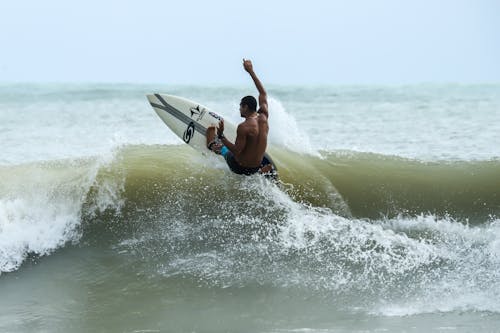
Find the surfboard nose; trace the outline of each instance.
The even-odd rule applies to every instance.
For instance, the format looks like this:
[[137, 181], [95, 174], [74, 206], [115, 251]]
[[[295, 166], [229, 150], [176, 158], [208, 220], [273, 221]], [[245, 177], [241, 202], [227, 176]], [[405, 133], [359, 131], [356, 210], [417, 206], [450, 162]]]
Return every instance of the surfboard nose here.
[[156, 96], [154, 95], [156, 94], [147, 94], [146, 96], [150, 104], [156, 103], [157, 105], [159, 102]]

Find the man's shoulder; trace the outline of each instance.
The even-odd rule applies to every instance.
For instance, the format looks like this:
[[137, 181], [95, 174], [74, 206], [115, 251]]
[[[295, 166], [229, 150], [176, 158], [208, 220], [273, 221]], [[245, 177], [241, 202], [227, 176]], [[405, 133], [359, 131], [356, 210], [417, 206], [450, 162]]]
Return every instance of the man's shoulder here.
[[238, 125], [237, 130], [240, 131], [245, 131], [245, 132], [249, 130], [250, 127], [248, 122], [246, 121], [248, 120], [246, 120], [242, 122]]
[[261, 115], [267, 115], [268, 113], [268, 108], [267, 104], [262, 104], [264, 105], [260, 105], [257, 111], [258, 114]]

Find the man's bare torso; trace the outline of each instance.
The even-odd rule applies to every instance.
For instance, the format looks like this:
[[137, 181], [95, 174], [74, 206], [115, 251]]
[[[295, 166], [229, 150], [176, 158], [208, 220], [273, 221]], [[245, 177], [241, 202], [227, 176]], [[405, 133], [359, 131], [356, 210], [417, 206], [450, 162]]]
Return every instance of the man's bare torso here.
[[248, 118], [238, 126], [238, 132], [242, 135], [246, 135], [246, 144], [245, 148], [238, 157], [238, 163], [246, 167], [257, 167], [261, 164], [267, 145], [267, 138], [269, 129], [267, 117], [259, 113], [256, 117], [250, 117]]

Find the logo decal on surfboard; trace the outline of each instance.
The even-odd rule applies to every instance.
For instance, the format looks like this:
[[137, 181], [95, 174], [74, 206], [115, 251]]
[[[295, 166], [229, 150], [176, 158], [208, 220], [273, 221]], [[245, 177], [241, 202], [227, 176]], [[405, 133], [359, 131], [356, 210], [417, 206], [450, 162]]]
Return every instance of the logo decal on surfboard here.
[[189, 143], [191, 139], [194, 135], [195, 131], [195, 126], [194, 122], [190, 122], [188, 125], [188, 126], [183, 135], [183, 138], [184, 142]]
[[195, 108], [190, 108], [191, 117], [192, 119], [194, 115], [197, 115], [196, 121], [200, 121], [202, 119], [206, 112], [205, 109], [201, 109], [200, 111], [200, 107], [199, 105]]

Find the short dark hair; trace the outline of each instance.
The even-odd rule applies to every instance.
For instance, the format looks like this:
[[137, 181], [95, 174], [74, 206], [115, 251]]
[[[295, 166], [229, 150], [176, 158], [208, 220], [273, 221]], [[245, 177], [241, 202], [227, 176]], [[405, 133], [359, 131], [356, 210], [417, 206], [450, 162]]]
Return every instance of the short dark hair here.
[[257, 107], [257, 103], [256, 99], [252, 96], [246, 96], [244, 97], [243, 97], [240, 104], [241, 106], [246, 105], [247, 105], [250, 110], [255, 111], [256, 111]]

